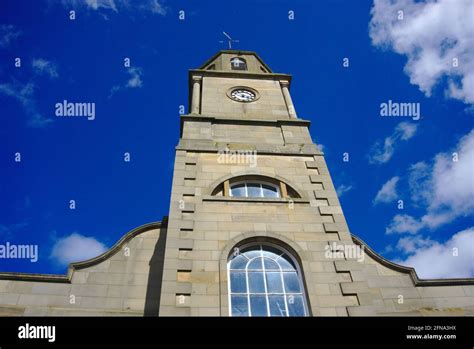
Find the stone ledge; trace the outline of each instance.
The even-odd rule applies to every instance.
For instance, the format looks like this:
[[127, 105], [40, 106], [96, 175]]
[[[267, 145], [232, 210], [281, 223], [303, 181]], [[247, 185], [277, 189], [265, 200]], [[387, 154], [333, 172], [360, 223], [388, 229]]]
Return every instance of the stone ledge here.
[[208, 202], [212, 201], [219, 202], [236, 202], [259, 203], [269, 203], [286, 204], [290, 203], [301, 204], [310, 204], [309, 200], [298, 198], [256, 198], [236, 197], [232, 197], [216, 196], [206, 195], [208, 196], [203, 196], [202, 200]]

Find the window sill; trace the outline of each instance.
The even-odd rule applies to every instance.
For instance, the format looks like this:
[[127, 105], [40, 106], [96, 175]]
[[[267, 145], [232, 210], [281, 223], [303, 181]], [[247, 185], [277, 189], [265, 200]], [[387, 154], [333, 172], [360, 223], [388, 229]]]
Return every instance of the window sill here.
[[219, 196], [215, 196], [207, 195], [203, 197], [203, 201], [229, 202], [237, 202], [260, 203], [279, 203], [286, 204], [291, 202], [295, 203], [304, 204], [309, 204], [310, 202], [309, 200], [298, 198], [253, 198], [241, 197]]

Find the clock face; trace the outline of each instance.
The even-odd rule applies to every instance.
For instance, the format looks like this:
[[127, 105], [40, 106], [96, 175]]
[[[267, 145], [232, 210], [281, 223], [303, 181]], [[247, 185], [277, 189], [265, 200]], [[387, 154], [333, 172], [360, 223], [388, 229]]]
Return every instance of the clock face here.
[[235, 100], [241, 102], [250, 102], [255, 100], [256, 96], [257, 95], [253, 92], [249, 90], [245, 89], [236, 89], [231, 92], [231, 97]]

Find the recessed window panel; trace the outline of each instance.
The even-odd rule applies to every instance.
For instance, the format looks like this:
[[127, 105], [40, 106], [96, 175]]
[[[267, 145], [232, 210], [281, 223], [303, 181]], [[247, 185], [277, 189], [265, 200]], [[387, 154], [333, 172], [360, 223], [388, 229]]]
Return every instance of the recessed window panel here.
[[261, 192], [261, 185], [257, 183], [248, 183], [247, 186], [248, 197], [262, 197]]
[[237, 255], [236, 257], [232, 259], [230, 267], [232, 269], [245, 269], [246, 263], [247, 265], [248, 260], [245, 256], [241, 255]]
[[266, 298], [265, 296], [257, 295], [250, 295], [251, 312], [252, 316], [267, 316], [267, 309]]
[[281, 273], [279, 272], [266, 272], [266, 275], [267, 289], [269, 293], [283, 293], [283, 289], [282, 282]]
[[287, 314], [285, 302], [285, 298], [284, 296], [276, 295], [269, 295], [269, 300], [270, 316], [275, 316], [279, 317], [288, 316]]
[[273, 260], [268, 258], [264, 258], [264, 265], [266, 270], [280, 270], [278, 263]]
[[230, 276], [231, 288], [231, 292], [234, 293], [246, 293], [247, 291], [246, 278], [246, 273], [244, 272], [237, 272], [231, 271]]
[[249, 291], [251, 293], [265, 293], [264, 274], [263, 272], [250, 272], [248, 273]]
[[272, 197], [276, 198], [280, 195], [278, 195], [278, 190], [274, 187], [269, 185], [263, 184], [262, 185], [263, 197], [267, 197], [272, 198]]
[[244, 58], [235, 57], [231, 59], [231, 66], [232, 70], [247, 70], [247, 64]]
[[287, 295], [287, 302], [288, 306], [289, 316], [305, 316], [305, 309], [302, 296], [300, 295]]
[[249, 270], [261, 270], [263, 269], [262, 264], [262, 258], [258, 257], [254, 259], [249, 263], [249, 264], [247, 268]]
[[237, 197], [245, 197], [247, 196], [246, 191], [245, 184], [240, 184], [232, 186], [231, 191], [231, 195]]
[[288, 270], [293, 271], [291, 270], [296, 270], [293, 264], [289, 261], [283, 256], [278, 259], [279, 266], [280, 265], [283, 271], [284, 270]]
[[296, 272], [284, 272], [283, 274], [285, 286], [285, 290], [288, 294], [289, 293], [301, 292], [299, 279]]
[[232, 305], [231, 306], [231, 312], [232, 316], [249, 316], [248, 305], [248, 296], [232, 295], [231, 300]]

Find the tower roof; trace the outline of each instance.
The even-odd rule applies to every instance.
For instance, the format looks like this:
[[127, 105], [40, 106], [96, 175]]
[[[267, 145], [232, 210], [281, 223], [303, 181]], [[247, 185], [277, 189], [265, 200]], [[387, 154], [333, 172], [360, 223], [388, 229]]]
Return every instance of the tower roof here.
[[202, 65], [197, 69], [204, 70], [229, 71], [238, 71], [238, 69], [232, 68], [231, 61], [232, 59], [237, 58], [241, 61], [243, 60], [246, 65], [246, 72], [257, 73], [273, 73], [269, 66], [265, 63], [257, 53], [253, 51], [235, 50], [221, 50], [214, 55], [210, 58]]

